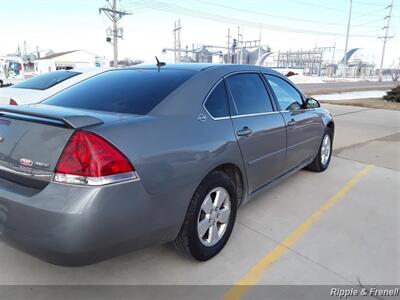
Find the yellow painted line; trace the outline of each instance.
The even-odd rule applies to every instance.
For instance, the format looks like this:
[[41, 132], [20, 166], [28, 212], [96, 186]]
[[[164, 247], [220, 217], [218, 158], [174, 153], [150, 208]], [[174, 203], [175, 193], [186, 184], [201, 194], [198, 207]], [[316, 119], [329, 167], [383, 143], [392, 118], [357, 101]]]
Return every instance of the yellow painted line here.
[[224, 295], [223, 300], [239, 300], [248, 292], [251, 287], [259, 282], [264, 274], [270, 266], [274, 263], [309, 230], [313, 224], [317, 222], [322, 216], [326, 212], [336, 204], [340, 200], [364, 177], [373, 169], [374, 165], [368, 165], [364, 168], [352, 178], [332, 197], [328, 200], [301, 225], [294, 230], [285, 240], [265, 256], [241, 279]]

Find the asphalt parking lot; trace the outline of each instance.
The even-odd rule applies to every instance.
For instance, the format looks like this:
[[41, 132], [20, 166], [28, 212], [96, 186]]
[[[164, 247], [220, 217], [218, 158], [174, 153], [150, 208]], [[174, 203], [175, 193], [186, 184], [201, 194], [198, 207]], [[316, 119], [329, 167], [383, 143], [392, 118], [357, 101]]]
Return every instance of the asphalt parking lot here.
[[[50, 265], [0, 243], [0, 285], [212, 285], [259, 284], [298, 285], [314, 285], [327, 284], [332, 285], [361, 284], [400, 284], [400, 112], [347, 106], [326, 105], [335, 116], [336, 132], [334, 143], [334, 155], [329, 169], [321, 174], [301, 171], [270, 191], [261, 195], [240, 210], [235, 228], [229, 243], [217, 257], [205, 263], [193, 262], [177, 255], [172, 246], [166, 245], [141, 250], [86, 267], [68, 268]], [[243, 293], [234, 289], [227, 292], [239, 299]]]

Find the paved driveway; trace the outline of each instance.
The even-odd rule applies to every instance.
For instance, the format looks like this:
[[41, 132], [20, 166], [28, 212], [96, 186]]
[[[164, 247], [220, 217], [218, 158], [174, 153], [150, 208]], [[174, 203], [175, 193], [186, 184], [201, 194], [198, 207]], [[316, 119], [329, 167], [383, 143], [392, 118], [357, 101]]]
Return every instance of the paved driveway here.
[[[164, 245], [138, 251], [86, 267], [68, 268], [50, 265], [0, 243], [0, 285], [226, 285], [230, 285], [213, 293], [216, 299], [227, 295], [236, 300], [252, 294], [252, 286], [268, 284], [290, 285], [351, 284], [400, 284], [400, 138], [400, 112], [368, 109], [355, 107], [326, 105], [335, 116], [336, 132], [334, 144], [335, 152], [329, 170], [320, 174], [303, 170], [272, 190], [261, 195], [240, 210], [234, 232], [228, 245], [216, 258], [204, 263], [190, 261], [177, 255], [170, 246]], [[244, 291], [231, 286], [238, 283], [250, 284]], [[101, 289], [97, 289], [98, 296], [104, 295]]]

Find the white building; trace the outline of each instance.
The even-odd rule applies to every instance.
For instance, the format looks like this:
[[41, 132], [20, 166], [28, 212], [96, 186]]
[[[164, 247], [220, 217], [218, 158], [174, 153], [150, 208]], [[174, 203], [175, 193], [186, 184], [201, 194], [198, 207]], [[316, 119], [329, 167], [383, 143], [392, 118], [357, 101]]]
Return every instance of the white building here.
[[104, 67], [109, 65], [109, 61], [102, 57], [87, 51], [83, 50], [73, 50], [70, 51], [55, 53], [49, 55], [38, 59], [34, 61], [35, 67], [35, 73], [40, 74], [57, 70], [78, 68], [95, 67]]

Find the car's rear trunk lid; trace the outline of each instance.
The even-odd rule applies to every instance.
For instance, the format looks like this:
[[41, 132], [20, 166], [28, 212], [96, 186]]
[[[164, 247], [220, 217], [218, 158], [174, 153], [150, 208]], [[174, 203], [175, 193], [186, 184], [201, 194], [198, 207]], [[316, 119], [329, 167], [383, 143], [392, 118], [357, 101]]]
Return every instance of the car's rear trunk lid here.
[[55, 168], [60, 156], [71, 136], [75, 130], [92, 126], [100, 125], [106, 120], [120, 119], [120, 117], [103, 115], [100, 113], [90, 113], [74, 109], [68, 109], [53, 107], [45, 105], [36, 105], [34, 106], [19, 106], [21, 107], [0, 106], [0, 177], [24, 185], [37, 188], [44, 188], [52, 179]]

